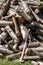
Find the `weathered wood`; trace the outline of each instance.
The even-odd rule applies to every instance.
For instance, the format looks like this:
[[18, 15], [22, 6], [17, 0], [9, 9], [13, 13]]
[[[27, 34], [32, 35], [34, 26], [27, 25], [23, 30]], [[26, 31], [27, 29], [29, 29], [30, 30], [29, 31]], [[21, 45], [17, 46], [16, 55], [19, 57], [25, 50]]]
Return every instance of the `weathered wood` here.
[[0, 53], [7, 54], [13, 54], [13, 51], [9, 50], [5, 48], [0, 48]]
[[37, 55], [38, 55], [43, 58], [43, 52], [41, 52], [41, 53], [36, 51], [32, 49], [33, 52]]
[[27, 44], [26, 41], [25, 43], [21, 56], [19, 62], [24, 62], [23, 58], [24, 56]]
[[35, 21], [34, 21], [29, 25], [27, 26], [31, 28], [35, 26], [37, 28], [43, 30], [43, 24], [41, 24]]
[[[0, 35], [0, 42], [4, 41], [5, 41], [6, 37], [7, 37], [7, 33], [6, 32], [2, 32]], [[0, 43], [0, 44], [1, 44], [2, 43]]]
[[43, 36], [39, 35], [37, 35], [37, 38], [41, 41], [43, 41]]
[[8, 48], [14, 51], [14, 52], [18, 52], [17, 48], [18, 46], [18, 44], [14, 44], [14, 41], [12, 40], [11, 39], [8, 43]]
[[39, 9], [38, 8], [34, 10], [37, 15], [39, 13]]
[[40, 46], [40, 42], [36, 41], [38, 42], [32, 42], [28, 44], [28, 48], [29, 47], [33, 48], [32, 47], [34, 48]]
[[5, 48], [5, 46], [1, 45], [0, 44], [0, 48]]
[[14, 25], [15, 31], [15, 32], [19, 38], [20, 34], [19, 27], [18, 28], [17, 22], [15, 17], [12, 17], [12, 21]]
[[23, 49], [19, 62], [24, 62], [23, 58], [25, 54], [25, 52], [27, 45], [27, 40], [28, 34], [30, 30], [30, 28], [27, 32], [27, 35], [25, 39], [25, 43]]
[[[43, 59], [43, 49], [41, 48], [37, 48], [39, 47], [35, 48], [27, 48], [25, 52], [26, 55], [28, 53], [32, 51], [32, 53], [35, 53], [37, 55], [41, 56]], [[30, 54], [31, 54], [31, 53], [30, 53]]]
[[23, 8], [25, 12], [29, 14], [30, 12], [30, 11], [25, 1], [21, 0], [19, 1], [21, 1], [21, 5]]
[[[1, 14], [1, 16], [5, 16], [7, 13], [10, 7], [10, 1], [12, 0], [9, 0], [7, 4], [3, 7]], [[5, 13], [4, 14], [4, 12], [5, 12]]]
[[27, 14], [26, 13], [25, 11], [19, 8], [20, 9], [16, 11], [22, 16], [29, 22], [33, 19]]
[[8, 48], [12, 50], [13, 50], [14, 41], [12, 40], [11, 39], [8, 43]]
[[[37, 42], [32, 42], [28, 44], [28, 48], [35, 48], [41, 46], [41, 43]], [[20, 50], [22, 50], [24, 45], [24, 43], [22, 43], [19, 47]]]
[[30, 8], [30, 9], [32, 13], [37, 21], [43, 24], [43, 20], [39, 17], [38, 18], [38, 14], [37, 16], [34, 11], [33, 11], [31, 7]]
[[14, 43], [18, 43], [19, 39], [18, 40], [17, 36], [10, 27], [8, 24], [5, 28], [5, 29], [9, 34], [14, 41]]
[[41, 57], [36, 55], [37, 56], [24, 56], [24, 58], [22, 59], [27, 60], [32, 60], [41, 59]]
[[1, 20], [8, 18], [9, 18], [15, 15], [16, 14], [11, 14], [13, 15], [9, 15], [1, 18], [3, 19]]
[[28, 5], [35, 5], [39, 6], [41, 4], [36, 1], [32, 1], [34, 2], [27, 2]]
[[[29, 1], [25, 0], [16, 0], [18, 1], [14, 0], [4, 0], [0, 6], [0, 56], [3, 57], [2, 55], [6, 54], [7, 56], [5, 57], [9, 60], [15, 59], [16, 57], [20, 57], [19, 62], [24, 62], [24, 60], [29, 60], [27, 59], [31, 60], [35, 60], [39, 59], [37, 60], [43, 59], [43, 14], [42, 16], [43, 10], [43, 2], [39, 0], [27, 0]], [[39, 62], [38, 64], [40, 64]]]
[[21, 54], [21, 52], [20, 52], [18, 53], [17, 53], [6, 56], [7, 59], [12, 60], [10, 59], [15, 59], [15, 58], [20, 56]]
[[12, 21], [10, 21], [0, 20], [0, 26], [12, 25], [13, 24]]
[[39, 35], [43, 36], [43, 30], [39, 30], [37, 29], [35, 33]]
[[43, 47], [39, 47], [35, 48], [30, 48], [30, 51], [32, 49], [38, 51], [39, 52], [43, 52]]
[[22, 17], [20, 15], [17, 19], [19, 23], [24, 23], [25, 21], [26, 20]]
[[20, 24], [20, 28], [23, 39], [24, 41], [26, 38], [27, 33], [27, 29], [24, 25], [23, 27], [23, 24]]

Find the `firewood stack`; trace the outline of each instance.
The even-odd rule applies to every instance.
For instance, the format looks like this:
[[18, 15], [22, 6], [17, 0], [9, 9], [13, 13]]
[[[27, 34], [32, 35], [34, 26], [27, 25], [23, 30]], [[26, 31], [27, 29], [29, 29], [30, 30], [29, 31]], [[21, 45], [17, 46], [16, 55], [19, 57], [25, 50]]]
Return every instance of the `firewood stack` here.
[[10, 60], [17, 58], [18, 57], [19, 59], [20, 57], [19, 62], [24, 62], [24, 60], [29, 60], [27, 59], [32, 60], [43, 59], [43, 1], [39, 0], [4, 0], [4, 1], [0, 3], [0, 58], [3, 58], [3, 55], [6, 55], [6, 57], [9, 61]]

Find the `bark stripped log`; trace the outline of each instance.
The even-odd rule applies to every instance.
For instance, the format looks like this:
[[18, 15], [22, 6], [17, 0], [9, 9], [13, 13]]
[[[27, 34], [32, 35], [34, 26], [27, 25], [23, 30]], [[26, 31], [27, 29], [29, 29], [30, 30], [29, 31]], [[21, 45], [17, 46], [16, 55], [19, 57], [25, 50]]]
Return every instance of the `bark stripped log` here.
[[[1, 15], [1, 17], [6, 15], [10, 7], [10, 4], [11, 0], [7, 1], [9, 2], [3, 7], [0, 17]], [[5, 12], [5, 13], [4, 14], [4, 12]]]
[[16, 44], [17, 43], [18, 43], [19, 40], [18, 39], [16, 35], [10, 27], [8, 24], [5, 28], [5, 29], [9, 34]]
[[37, 58], [37, 60], [42, 58], [41, 57], [36, 55], [37, 56], [24, 56], [24, 58], [22, 59], [27, 60], [36, 60]]
[[21, 54], [21, 52], [20, 52], [18, 53], [17, 53], [6, 56], [7, 59], [12, 60], [10, 59], [15, 59], [15, 58], [20, 56]]
[[13, 24], [12, 21], [10, 21], [0, 20], [0, 26], [12, 25]]
[[18, 28], [17, 22], [15, 17], [12, 17], [12, 21], [14, 25], [15, 28], [15, 32], [19, 38], [20, 34], [19, 27]]
[[9, 50], [5, 48], [0, 48], [0, 53], [7, 54], [13, 54], [13, 51]]

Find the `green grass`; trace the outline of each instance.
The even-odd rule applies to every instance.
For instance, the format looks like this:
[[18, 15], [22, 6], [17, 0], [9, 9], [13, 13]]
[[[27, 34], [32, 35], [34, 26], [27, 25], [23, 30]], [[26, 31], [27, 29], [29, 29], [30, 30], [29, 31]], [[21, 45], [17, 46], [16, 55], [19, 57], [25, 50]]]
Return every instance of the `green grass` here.
[[0, 65], [32, 65], [30, 61], [26, 61], [23, 63], [19, 63], [18, 60], [15, 60], [9, 61], [6, 59], [0, 59]]

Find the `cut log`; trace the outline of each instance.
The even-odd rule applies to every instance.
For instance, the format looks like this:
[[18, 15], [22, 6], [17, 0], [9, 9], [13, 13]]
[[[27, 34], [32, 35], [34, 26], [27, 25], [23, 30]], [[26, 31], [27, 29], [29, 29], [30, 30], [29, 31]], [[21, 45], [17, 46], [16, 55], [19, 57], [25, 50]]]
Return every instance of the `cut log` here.
[[12, 25], [13, 24], [12, 21], [10, 21], [0, 20], [0, 26]]
[[8, 24], [5, 28], [5, 29], [9, 34], [16, 44], [17, 43], [18, 43], [19, 40], [17, 36], [10, 27]]
[[[28, 44], [28, 48], [34, 48], [42, 46], [41, 43], [37, 42], [33, 42], [32, 44], [32, 42]], [[24, 45], [24, 43], [19, 46], [19, 50], [22, 50]]]
[[7, 59], [12, 60], [10, 59], [15, 59], [15, 58], [20, 56], [21, 54], [21, 52], [20, 52], [18, 53], [17, 53], [6, 56]]
[[20, 33], [19, 28], [17, 24], [16, 18], [14, 17], [12, 17], [12, 21], [14, 25], [16, 35], [19, 37], [20, 37]]
[[[10, 1], [12, 0], [9, 0], [7, 4], [3, 7], [3, 4], [2, 7], [1, 16], [0, 14], [1, 17], [6, 15], [10, 7]], [[5, 13], [4, 14], [4, 12], [5, 12]]]
[[23, 16], [29, 23], [32, 19], [28, 14], [27, 15], [25, 11], [19, 8], [17, 11], [21, 16]]
[[20, 24], [20, 28], [23, 39], [24, 41], [26, 38], [27, 32], [27, 28], [22, 24]]
[[0, 35], [0, 42], [5, 41], [6, 37], [7, 37], [7, 33], [6, 32], [2, 32]]
[[23, 8], [25, 12], [29, 14], [30, 12], [30, 11], [25, 1], [21, 0], [19, 1], [21, 1], [21, 5]]
[[22, 59], [27, 60], [32, 60], [41, 59], [39, 55], [38, 57], [37, 55], [35, 56], [24, 56], [24, 58]]
[[35, 14], [36, 13], [32, 10], [31, 6], [30, 9], [35, 18], [38, 22], [43, 24], [43, 20]]
[[7, 54], [13, 54], [13, 51], [9, 50], [5, 48], [0, 48], [0, 53]]

